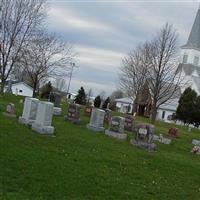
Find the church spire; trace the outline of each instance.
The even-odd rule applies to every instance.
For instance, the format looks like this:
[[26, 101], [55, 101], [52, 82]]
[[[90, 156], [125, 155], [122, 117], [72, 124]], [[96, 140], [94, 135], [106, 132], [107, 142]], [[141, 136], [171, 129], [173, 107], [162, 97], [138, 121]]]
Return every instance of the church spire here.
[[199, 6], [195, 20], [187, 42], [188, 43], [181, 48], [189, 48], [196, 49], [200, 50], [200, 3]]

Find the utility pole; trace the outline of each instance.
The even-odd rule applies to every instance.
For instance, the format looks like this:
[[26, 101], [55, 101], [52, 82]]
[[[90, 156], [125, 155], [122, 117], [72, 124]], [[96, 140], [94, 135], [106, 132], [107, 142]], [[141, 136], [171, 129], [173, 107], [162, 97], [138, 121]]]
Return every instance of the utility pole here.
[[71, 69], [70, 74], [68, 86], [67, 90], [67, 94], [69, 94], [70, 86], [73, 72], [74, 67], [76, 67], [75, 63], [71, 62], [70, 63]]

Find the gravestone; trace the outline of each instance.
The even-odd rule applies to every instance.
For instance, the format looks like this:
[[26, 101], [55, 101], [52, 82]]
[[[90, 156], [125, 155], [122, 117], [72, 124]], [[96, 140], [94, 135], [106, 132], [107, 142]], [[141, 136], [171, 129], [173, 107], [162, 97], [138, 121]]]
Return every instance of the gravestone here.
[[84, 112], [85, 116], [90, 117], [92, 112], [93, 106], [89, 105], [86, 105], [85, 107], [85, 111]]
[[103, 125], [104, 121], [105, 111], [100, 109], [94, 108], [93, 108], [90, 120], [90, 122], [91, 123], [87, 124], [87, 128], [89, 129], [97, 132], [104, 131], [104, 129]]
[[140, 124], [139, 126], [138, 124], [138, 129], [136, 133], [135, 139], [133, 139], [129, 142], [133, 145], [143, 148], [147, 149], [149, 151], [155, 151], [156, 149], [156, 144], [153, 143], [153, 140], [155, 129], [154, 125], [148, 124]]
[[130, 115], [126, 115], [125, 117], [124, 128], [127, 132], [128, 131], [132, 132], [133, 130], [133, 125], [134, 117]]
[[61, 115], [62, 111], [61, 107], [60, 109], [61, 95], [60, 94], [55, 92], [51, 92], [49, 96], [49, 101], [53, 103], [54, 105], [54, 109], [53, 107], [54, 113], [53, 114], [57, 116]]
[[191, 151], [191, 152], [195, 154], [200, 155], [200, 140], [193, 139], [192, 142], [192, 143], [194, 146]]
[[6, 90], [6, 93], [8, 93], [12, 94], [13, 93], [12, 90], [12, 81], [10, 79], [8, 82], [8, 86]]
[[16, 117], [15, 110], [15, 105], [13, 103], [9, 103], [6, 107], [6, 111], [3, 113], [5, 116], [12, 117]]
[[157, 141], [163, 144], [170, 144], [171, 143], [171, 139], [169, 139], [162, 136], [164, 135], [160, 134], [158, 137], [158, 135], [154, 135], [153, 138], [154, 141]]
[[55, 127], [51, 126], [53, 114], [53, 103], [41, 101], [39, 101], [37, 109], [36, 119], [34, 123], [32, 125], [32, 130], [33, 130], [42, 134], [53, 134], [54, 132], [54, 128]]
[[66, 119], [64, 120], [67, 120], [75, 124], [80, 124], [80, 106], [79, 104], [71, 103], [73, 104], [69, 104], [68, 113], [64, 118]]
[[39, 100], [35, 98], [26, 97], [25, 100], [24, 105], [23, 112], [21, 117], [19, 117], [19, 123], [25, 124], [26, 125], [30, 125], [35, 122], [36, 118], [37, 111]]
[[112, 116], [112, 110], [111, 110], [107, 108], [106, 110], [105, 108], [105, 116], [104, 120], [106, 123], [110, 123]]
[[127, 139], [127, 134], [124, 134], [124, 118], [119, 116], [116, 116], [112, 117], [112, 118], [109, 125], [109, 130], [106, 130], [105, 133], [107, 135], [118, 139], [125, 140]]
[[169, 129], [168, 134], [170, 136], [175, 138], [176, 136], [177, 138], [178, 133], [178, 129], [173, 127]]

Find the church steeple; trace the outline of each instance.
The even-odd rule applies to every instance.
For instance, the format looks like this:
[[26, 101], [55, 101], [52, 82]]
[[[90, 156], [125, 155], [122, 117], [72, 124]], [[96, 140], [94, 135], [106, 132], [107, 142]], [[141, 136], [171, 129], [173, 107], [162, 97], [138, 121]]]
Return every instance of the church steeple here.
[[200, 4], [199, 6], [195, 20], [191, 31], [186, 45], [182, 46], [182, 48], [187, 49], [187, 48], [191, 49], [195, 49], [200, 50]]

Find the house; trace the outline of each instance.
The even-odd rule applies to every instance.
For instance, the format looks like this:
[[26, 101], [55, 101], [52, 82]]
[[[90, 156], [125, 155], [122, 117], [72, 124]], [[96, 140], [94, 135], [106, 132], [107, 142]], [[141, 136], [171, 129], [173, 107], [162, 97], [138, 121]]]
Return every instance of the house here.
[[133, 111], [133, 100], [131, 98], [127, 97], [123, 98], [115, 99], [116, 105], [116, 107], [119, 112], [126, 113], [132, 113]]
[[[12, 80], [11, 87], [12, 93], [16, 95], [23, 96], [32, 97], [33, 95], [33, 88], [26, 84], [27, 83], [21, 82], [13, 82]], [[4, 92], [6, 92], [8, 88], [9, 81], [6, 81], [6, 85], [4, 89]]]

